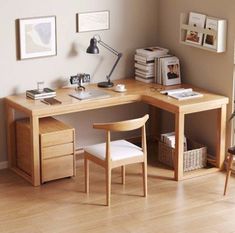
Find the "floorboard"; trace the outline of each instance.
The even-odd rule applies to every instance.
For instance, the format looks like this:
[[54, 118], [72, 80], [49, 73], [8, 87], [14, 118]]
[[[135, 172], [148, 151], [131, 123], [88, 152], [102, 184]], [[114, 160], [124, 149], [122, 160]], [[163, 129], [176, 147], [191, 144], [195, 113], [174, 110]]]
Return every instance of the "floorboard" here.
[[7, 169], [0, 171], [0, 233], [87, 233], [91, 232], [100, 233], [151, 233], [155, 232], [164, 233], [235, 233], [235, 222], [233, 216], [235, 216], [235, 176], [231, 177], [227, 196], [223, 197], [223, 188], [226, 174], [220, 172], [179, 182], [172, 181], [173, 171], [158, 165], [155, 158], [150, 158], [148, 166], [148, 198], [142, 197], [142, 180], [140, 174], [141, 169], [140, 165], [127, 166], [126, 185], [121, 185], [120, 169], [115, 169], [112, 174], [112, 184], [111, 207], [105, 207], [105, 186], [104, 174], [101, 168], [95, 165], [91, 165], [90, 195], [85, 195], [84, 190], [84, 173], [82, 160], [78, 162], [76, 178], [68, 178], [46, 183], [40, 187], [34, 187]]

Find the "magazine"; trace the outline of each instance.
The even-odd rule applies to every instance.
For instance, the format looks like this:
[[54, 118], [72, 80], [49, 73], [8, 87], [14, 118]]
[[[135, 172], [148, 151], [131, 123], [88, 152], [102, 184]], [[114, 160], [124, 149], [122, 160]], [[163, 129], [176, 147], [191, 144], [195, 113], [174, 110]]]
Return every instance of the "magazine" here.
[[161, 69], [163, 59], [166, 57], [170, 57], [173, 55], [169, 54], [165, 54], [167, 55], [160, 56], [155, 58], [155, 70], [154, 68], [155, 76], [155, 83], [162, 84], [162, 67]]
[[[190, 12], [189, 16], [189, 20], [188, 24], [192, 26], [203, 28], [204, 28], [205, 25], [206, 15], [201, 14], [193, 12]], [[201, 45], [202, 43], [203, 37], [203, 33], [201, 33], [196, 31], [188, 30], [186, 34], [186, 40], [184, 41], [191, 43]]]
[[162, 84], [167, 86], [170, 85], [174, 85], [179, 84], [181, 83], [180, 66], [179, 60], [177, 57], [173, 56], [171, 57], [166, 57], [161, 59], [161, 66], [162, 80]]
[[[217, 45], [217, 39], [215, 35], [205, 34], [203, 44], [203, 46], [210, 48], [216, 49]], [[207, 17], [206, 23], [206, 27], [207, 29], [217, 31], [218, 29], [218, 20], [214, 18], [211, 17]]]
[[170, 90], [166, 93], [167, 92], [163, 93], [166, 94], [169, 96], [178, 100], [184, 100], [196, 98], [201, 97], [203, 97], [203, 94], [198, 92], [193, 91], [192, 88], [189, 88], [185, 89], [179, 88], [178, 90], [176, 89], [170, 91]]

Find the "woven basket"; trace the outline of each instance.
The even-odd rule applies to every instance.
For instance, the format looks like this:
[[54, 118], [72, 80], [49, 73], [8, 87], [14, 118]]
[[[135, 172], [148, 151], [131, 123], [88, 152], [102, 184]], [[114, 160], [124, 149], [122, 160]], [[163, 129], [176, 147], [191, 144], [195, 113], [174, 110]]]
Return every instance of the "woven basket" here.
[[[198, 143], [191, 140], [187, 139], [187, 143], [188, 151], [183, 152], [183, 171], [185, 172], [194, 170], [206, 167], [206, 163], [207, 149], [206, 147]], [[174, 168], [174, 157], [175, 149], [171, 147], [160, 141], [159, 142], [159, 147], [158, 160], [163, 163], [173, 168]]]

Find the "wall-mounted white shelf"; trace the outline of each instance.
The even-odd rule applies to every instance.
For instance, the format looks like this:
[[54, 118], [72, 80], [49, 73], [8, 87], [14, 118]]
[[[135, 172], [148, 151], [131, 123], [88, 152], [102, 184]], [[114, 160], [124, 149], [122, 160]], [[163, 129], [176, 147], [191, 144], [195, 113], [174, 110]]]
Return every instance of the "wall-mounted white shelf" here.
[[[203, 28], [191, 25], [188, 24], [188, 18], [189, 18], [188, 14], [184, 13], [183, 12], [180, 16], [180, 43], [186, 45], [198, 48], [217, 53], [222, 53], [226, 51], [226, 44], [227, 24], [227, 20], [223, 19], [217, 19], [218, 21], [218, 25], [217, 30], [210, 29], [206, 28]], [[203, 33], [203, 36], [209, 35], [214, 37], [215, 39], [216, 37], [216, 48], [211, 48], [204, 46], [203, 45], [203, 41], [202, 44], [196, 44], [185, 41], [186, 37], [187, 31], [195, 31], [193, 32]]]

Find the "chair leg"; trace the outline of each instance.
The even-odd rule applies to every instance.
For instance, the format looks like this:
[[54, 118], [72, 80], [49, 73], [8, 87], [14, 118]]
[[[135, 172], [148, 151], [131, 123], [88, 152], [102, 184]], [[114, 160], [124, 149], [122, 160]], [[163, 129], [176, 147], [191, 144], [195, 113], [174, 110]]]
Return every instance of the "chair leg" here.
[[84, 161], [85, 176], [85, 192], [88, 193], [89, 193], [89, 160], [85, 158]]
[[231, 154], [230, 153], [227, 167], [226, 181], [225, 182], [224, 191], [224, 195], [226, 195], [228, 182], [229, 178], [230, 178], [232, 166], [233, 160], [233, 155]]
[[105, 173], [106, 171], [106, 205], [109, 206], [110, 206], [110, 202], [111, 190], [111, 169], [107, 168], [106, 169]]
[[142, 164], [142, 169], [143, 181], [143, 185], [144, 197], [147, 197], [147, 164], [148, 163], [144, 162]]
[[125, 166], [123, 166], [121, 167], [122, 179], [122, 183], [124, 186], [125, 182]]

